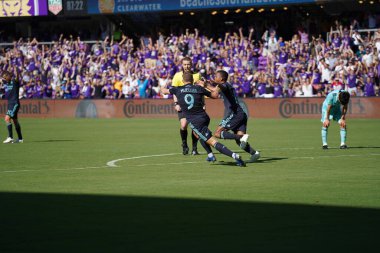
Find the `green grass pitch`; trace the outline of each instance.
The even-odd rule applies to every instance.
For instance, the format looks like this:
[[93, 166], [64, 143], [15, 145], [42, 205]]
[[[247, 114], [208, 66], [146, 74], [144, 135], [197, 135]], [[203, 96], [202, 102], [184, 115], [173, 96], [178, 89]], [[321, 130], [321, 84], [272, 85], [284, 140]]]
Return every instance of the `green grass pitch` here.
[[[339, 150], [339, 127], [335, 124], [329, 129], [329, 150], [321, 150], [320, 132], [321, 126], [318, 120], [249, 120], [250, 143], [261, 152], [262, 158], [258, 163], [248, 164], [246, 168], [235, 167], [232, 159], [217, 154], [218, 163], [212, 164], [205, 163], [205, 155], [195, 157], [180, 155], [179, 125], [176, 120], [139, 119], [79, 120], [21, 119], [25, 140], [24, 144], [0, 145], [0, 252], [227, 252], [377, 252], [380, 245], [380, 120], [348, 120], [348, 150]], [[238, 151], [236, 144], [232, 141], [222, 141], [226, 146]], [[117, 162], [115, 167], [107, 167], [107, 162], [123, 158], [128, 158]], [[0, 131], [3, 140], [7, 134], [4, 126]], [[218, 119], [212, 119], [211, 129], [215, 129]], [[199, 144], [199, 150], [204, 152]], [[247, 154], [241, 153], [247, 159]]]

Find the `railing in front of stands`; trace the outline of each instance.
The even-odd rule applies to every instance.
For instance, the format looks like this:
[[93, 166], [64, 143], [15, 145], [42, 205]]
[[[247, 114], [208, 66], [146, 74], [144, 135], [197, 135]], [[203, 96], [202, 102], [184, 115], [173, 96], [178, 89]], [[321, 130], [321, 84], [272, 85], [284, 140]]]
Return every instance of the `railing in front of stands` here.
[[[380, 28], [376, 28], [374, 29], [359, 29], [358, 32], [361, 33], [375, 32], [379, 30]], [[331, 42], [330, 37], [331, 32], [332, 34], [341, 33], [337, 30], [334, 31], [330, 32], [327, 32], [327, 34], [326, 41], [327, 41]]]

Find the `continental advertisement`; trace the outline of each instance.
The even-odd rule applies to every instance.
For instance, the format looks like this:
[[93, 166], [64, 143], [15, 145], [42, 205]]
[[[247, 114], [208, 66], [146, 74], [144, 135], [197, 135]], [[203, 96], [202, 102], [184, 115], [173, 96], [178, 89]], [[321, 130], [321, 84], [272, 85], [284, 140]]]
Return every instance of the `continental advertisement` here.
[[[150, 99], [142, 100], [134, 100], [21, 100], [21, 104], [19, 113], [20, 117], [31, 118], [125, 118], [129, 119], [138, 118], [176, 118], [177, 114], [173, 107], [171, 100]], [[290, 119], [319, 119], [321, 116], [321, 109], [324, 98], [292, 98], [290, 99], [244, 99], [240, 101], [242, 106], [249, 116], [251, 118]], [[348, 118], [373, 118], [380, 119], [380, 98], [352, 98], [348, 107]], [[206, 110], [210, 117], [217, 118], [221, 118], [224, 116], [223, 101], [218, 100], [206, 99]], [[4, 100], [0, 100], [0, 114], [6, 114], [7, 110], [7, 102]]]

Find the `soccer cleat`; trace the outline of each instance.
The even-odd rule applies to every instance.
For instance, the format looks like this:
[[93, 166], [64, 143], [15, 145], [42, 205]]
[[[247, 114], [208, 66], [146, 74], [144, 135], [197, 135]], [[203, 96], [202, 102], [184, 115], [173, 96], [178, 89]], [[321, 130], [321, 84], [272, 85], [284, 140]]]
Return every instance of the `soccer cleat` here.
[[199, 155], [198, 150], [197, 152], [197, 148], [193, 148], [192, 153], [190, 154], [195, 155]]
[[256, 151], [255, 154], [251, 155], [250, 162], [257, 162], [255, 161], [259, 160], [260, 156], [260, 152], [258, 151]]
[[248, 134], [244, 134], [240, 139], [240, 147], [241, 149], [245, 149], [247, 145], [249, 136]]
[[214, 156], [210, 157], [207, 157], [206, 161], [209, 162], [216, 162], [216, 157]]
[[183, 155], [188, 155], [189, 154], [189, 150], [188, 146], [183, 144], [182, 146], [183, 150]]
[[344, 144], [340, 146], [340, 149], [348, 149], [347, 145], [345, 144]]
[[23, 139], [16, 139], [18, 140], [14, 140], [13, 143], [23, 143]]
[[7, 137], [7, 139], [2, 142], [5, 144], [13, 143], [13, 138]]
[[245, 163], [240, 156], [238, 156], [235, 158], [236, 164], [237, 166], [242, 167], [246, 167], [246, 164]]
[[323, 145], [322, 148], [323, 150], [327, 150], [328, 149], [328, 145]]

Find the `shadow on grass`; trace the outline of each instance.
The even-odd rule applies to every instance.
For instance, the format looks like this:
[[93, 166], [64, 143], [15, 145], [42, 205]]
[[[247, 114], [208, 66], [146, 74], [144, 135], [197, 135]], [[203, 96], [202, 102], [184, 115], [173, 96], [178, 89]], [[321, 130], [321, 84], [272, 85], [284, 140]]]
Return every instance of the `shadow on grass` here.
[[[263, 163], [271, 163], [277, 161], [286, 160], [289, 158], [283, 157], [261, 157], [258, 161], [254, 162], [254, 163], [247, 160], [243, 160], [248, 164]], [[211, 164], [214, 166], [219, 166], [217, 165], [226, 166], [236, 166], [236, 162], [232, 161], [226, 161], [222, 160], [220, 161], [216, 161], [218, 162]]]
[[61, 140], [57, 139], [51, 139], [49, 140], [41, 140], [33, 141], [31, 142], [40, 143], [44, 143], [59, 142], [76, 142], [79, 140], [67, 140], [59, 139]]
[[375, 209], [271, 203], [222, 201], [186, 199], [118, 196], [13, 193], [0, 193], [0, 252], [181, 252], [340, 252], [375, 252], [379, 246], [380, 210]]
[[380, 147], [378, 146], [352, 146], [354, 147], [349, 146], [348, 149], [380, 149]]
[[254, 163], [268, 163], [278, 161], [285, 160], [289, 159], [285, 157], [262, 157], [257, 161]]
[[[380, 149], [380, 147], [376, 146], [352, 146], [354, 147], [348, 146], [348, 149], [346, 150], [353, 149]], [[340, 147], [330, 147], [330, 145], [328, 149], [340, 149]]]

